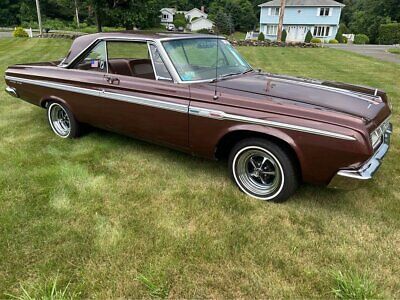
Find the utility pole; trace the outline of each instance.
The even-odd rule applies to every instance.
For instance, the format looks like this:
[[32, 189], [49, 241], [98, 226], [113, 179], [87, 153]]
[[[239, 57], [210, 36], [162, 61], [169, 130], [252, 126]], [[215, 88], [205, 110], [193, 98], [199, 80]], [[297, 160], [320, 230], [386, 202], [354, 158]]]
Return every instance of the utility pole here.
[[39, 0], [36, 0], [37, 15], [38, 17], [39, 32], [40, 38], [42, 35], [42, 27], [41, 16], [40, 9]]
[[79, 16], [78, 5], [77, 0], [74, 1], [75, 5], [75, 10], [76, 18], [77, 26], [79, 29], [80, 25]]
[[286, 3], [286, 0], [281, 0], [281, 5], [279, 15], [279, 21], [277, 33], [277, 41], [280, 42], [281, 42], [283, 27], [284, 12]]

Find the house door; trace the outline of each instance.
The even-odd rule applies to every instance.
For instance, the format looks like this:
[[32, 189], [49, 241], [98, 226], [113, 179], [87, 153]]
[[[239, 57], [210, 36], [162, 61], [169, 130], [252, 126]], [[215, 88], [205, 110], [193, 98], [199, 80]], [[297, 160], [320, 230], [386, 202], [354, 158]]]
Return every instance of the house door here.
[[305, 26], [298, 26], [297, 28], [296, 41], [300, 42], [304, 42], [307, 31], [307, 27]]
[[296, 41], [297, 30], [297, 26], [288, 26], [287, 29], [287, 39], [285, 39], [289, 42]]
[[288, 35], [287, 36], [287, 41], [294, 42], [302, 42], [304, 41], [307, 29], [307, 27], [305, 26], [288, 26], [287, 31]]

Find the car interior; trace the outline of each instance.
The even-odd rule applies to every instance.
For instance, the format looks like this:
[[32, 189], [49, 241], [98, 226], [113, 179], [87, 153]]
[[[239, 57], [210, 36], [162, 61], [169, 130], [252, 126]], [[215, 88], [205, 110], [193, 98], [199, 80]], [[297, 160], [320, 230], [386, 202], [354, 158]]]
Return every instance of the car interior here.
[[105, 42], [101, 42], [95, 46], [81, 62], [77, 64], [75, 68], [82, 70], [88, 70], [102, 72], [107, 72], [107, 65], [106, 60], [108, 63], [108, 73], [150, 79], [156, 79], [155, 74], [149, 53], [147, 43], [117, 41], [115, 42], [107, 42], [107, 47]]
[[136, 77], [151, 79], [155, 79], [153, 67], [150, 59], [133, 59], [117, 58], [107, 60], [108, 61], [109, 73], [122, 75]]

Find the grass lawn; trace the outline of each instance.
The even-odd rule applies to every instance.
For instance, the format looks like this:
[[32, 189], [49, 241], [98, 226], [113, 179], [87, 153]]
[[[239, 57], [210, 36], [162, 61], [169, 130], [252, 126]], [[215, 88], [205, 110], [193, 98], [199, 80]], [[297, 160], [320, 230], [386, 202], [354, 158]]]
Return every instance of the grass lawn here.
[[242, 32], [235, 32], [227, 37], [231, 40], [244, 40], [246, 36], [246, 33]]
[[[104, 298], [116, 297], [227, 298], [350, 297], [348, 296], [400, 298], [400, 176], [399, 143], [400, 66], [333, 49], [297, 49], [244, 47], [239, 49], [252, 65], [273, 72], [343, 81], [379, 87], [387, 91], [394, 105], [393, 123], [395, 127], [392, 148], [376, 178], [362, 189], [348, 193], [306, 185], [301, 187], [296, 195], [284, 204], [263, 203], [250, 198], [239, 192], [230, 180], [225, 163], [205, 160], [96, 129], [77, 140], [64, 140], [56, 137], [49, 129], [44, 110], [13, 98], [4, 93], [5, 82], [0, 80], [0, 298], [23, 295], [23, 290], [36, 297], [50, 294], [53, 284], [61, 296]], [[50, 39], [0, 39], [0, 71], [2, 75], [8, 65], [25, 62], [55, 60], [66, 54], [71, 41]]]
[[400, 48], [391, 48], [387, 50], [390, 52], [391, 53], [400, 55]]

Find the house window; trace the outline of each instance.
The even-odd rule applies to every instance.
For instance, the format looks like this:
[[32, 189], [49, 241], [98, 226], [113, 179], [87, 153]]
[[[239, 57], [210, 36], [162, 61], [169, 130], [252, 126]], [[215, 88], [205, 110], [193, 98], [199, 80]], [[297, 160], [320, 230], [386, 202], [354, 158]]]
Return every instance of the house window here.
[[330, 8], [320, 8], [319, 11], [319, 16], [329, 16], [330, 14]]
[[267, 25], [266, 34], [269, 35], [277, 35], [277, 31], [278, 27], [277, 25]]
[[168, 19], [168, 15], [167, 14], [163, 14], [163, 19]]
[[269, 14], [267, 15], [274, 16], [279, 16], [280, 8], [278, 7], [273, 7], [269, 9]]
[[329, 36], [330, 32], [330, 27], [328, 26], [315, 26], [314, 28], [314, 32], [313, 36], [318, 37], [325, 37]]

